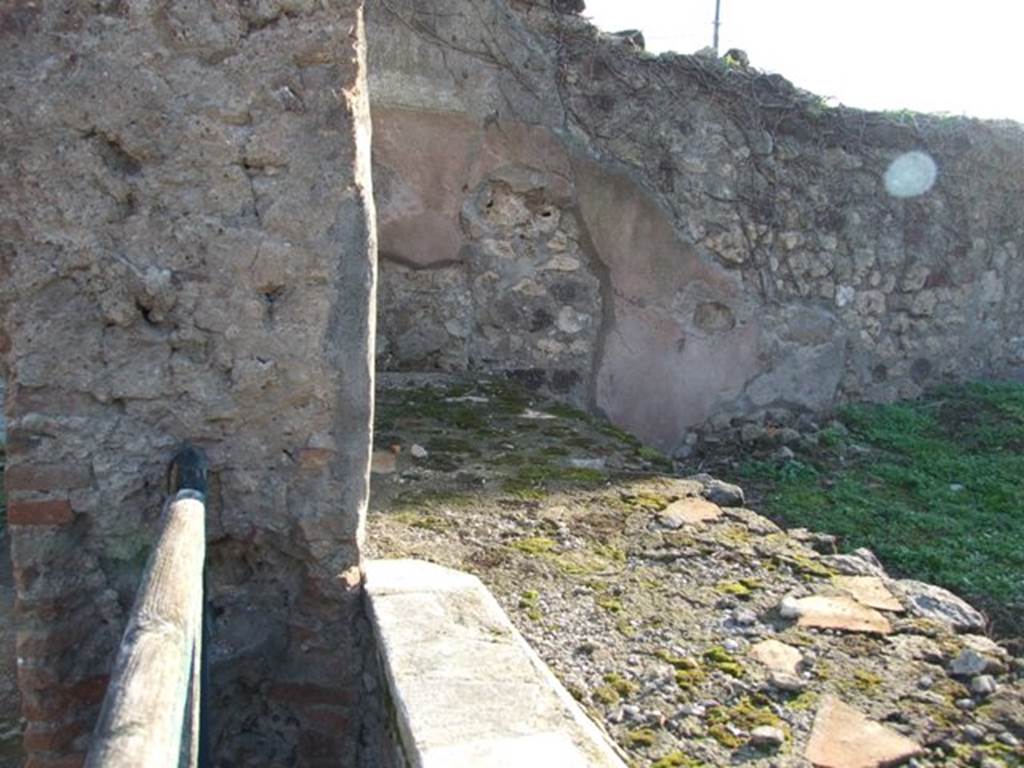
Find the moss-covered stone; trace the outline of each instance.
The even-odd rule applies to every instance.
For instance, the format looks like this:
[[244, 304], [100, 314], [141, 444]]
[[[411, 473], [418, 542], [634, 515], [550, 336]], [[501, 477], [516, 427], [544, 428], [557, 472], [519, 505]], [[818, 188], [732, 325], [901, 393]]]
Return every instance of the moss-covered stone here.
[[793, 569], [804, 576], [830, 579], [836, 572], [819, 561], [807, 555], [797, 552], [788, 552], [776, 555], [776, 559], [782, 564], [788, 565]]
[[745, 742], [733, 731], [749, 731], [761, 726], [769, 726], [778, 728], [788, 735], [788, 727], [771, 709], [771, 700], [760, 694], [752, 694], [742, 698], [735, 704], [729, 707], [722, 706], [710, 708], [706, 715], [709, 734], [722, 745], [730, 749], [736, 749]]
[[623, 604], [619, 599], [610, 595], [600, 595], [595, 598], [595, 603], [600, 607], [610, 613], [617, 614], [621, 613], [623, 610]]
[[390, 519], [397, 523], [408, 526], [437, 532], [441, 532], [450, 528], [454, 525], [454, 521], [424, 512], [408, 511], [399, 511], [391, 514]]
[[868, 695], [875, 693], [881, 686], [883, 682], [882, 677], [868, 670], [858, 669], [853, 672], [851, 687], [855, 690]]
[[716, 723], [708, 726], [708, 734], [720, 744], [728, 749], [733, 750], [738, 748], [743, 745], [743, 740], [733, 733], [725, 723]]
[[803, 711], [815, 709], [820, 699], [820, 694], [810, 690], [806, 690], [791, 698], [784, 703], [787, 708], [794, 711]]
[[703, 668], [698, 667], [693, 669], [677, 669], [675, 673], [675, 680], [678, 687], [682, 690], [689, 691], [700, 686], [707, 679], [707, 673]]
[[657, 739], [657, 735], [655, 731], [649, 728], [642, 728], [626, 731], [626, 739], [630, 746], [637, 748], [644, 748], [653, 746]]
[[745, 671], [742, 665], [730, 653], [720, 646], [716, 646], [711, 648], [704, 652], [703, 657], [707, 664], [735, 678], [740, 678], [745, 675]]
[[627, 679], [618, 673], [612, 672], [602, 676], [605, 683], [609, 686], [622, 698], [627, 698], [636, 694], [639, 690], [639, 685], [636, 683]]
[[703, 768], [704, 764], [698, 760], [688, 756], [677, 750], [666, 755], [652, 763], [651, 768]]
[[521, 594], [519, 602], [519, 607], [524, 610], [528, 618], [533, 621], [540, 621], [543, 617], [539, 604], [539, 593], [534, 590], [527, 590]]
[[544, 555], [551, 552], [556, 549], [557, 545], [555, 541], [546, 537], [528, 537], [513, 541], [509, 546], [514, 549], [527, 555], [534, 556]]
[[644, 509], [657, 512], [665, 509], [669, 504], [671, 500], [666, 496], [650, 492], [642, 492], [638, 493], [625, 493], [621, 495], [621, 499], [627, 507]]
[[608, 685], [602, 685], [594, 689], [591, 695], [592, 699], [596, 702], [609, 706], [617, 704], [621, 698], [615, 689]]

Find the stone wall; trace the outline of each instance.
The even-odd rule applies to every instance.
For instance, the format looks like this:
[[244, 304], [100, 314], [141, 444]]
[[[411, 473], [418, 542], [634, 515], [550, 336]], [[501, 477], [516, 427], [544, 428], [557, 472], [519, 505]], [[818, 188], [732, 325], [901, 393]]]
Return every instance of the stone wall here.
[[40, 3], [11, 0], [0, 5], [0, 233], [0, 345], [7, 382], [8, 460], [5, 478], [19, 618], [17, 652], [30, 767], [74, 765], [84, 750], [138, 579], [156, 531], [169, 459], [185, 438], [208, 450], [212, 464], [208, 551], [216, 749], [228, 765], [353, 765], [358, 746], [362, 668], [359, 551], [368, 475], [375, 253], [361, 0], [244, 3], [128, 0]]
[[[17, 686], [17, 669], [15, 649], [15, 593], [12, 565], [10, 559], [10, 544], [7, 530], [4, 503], [0, 501], [0, 768], [16, 768], [21, 764], [20, 737], [21, 706]], [[6, 385], [0, 377], [0, 465], [5, 461], [6, 439], [6, 419], [3, 412], [3, 407]]]
[[[697, 57], [645, 54], [627, 38], [601, 34], [570, 9], [580, 3], [440, 0], [427, 8], [410, 0], [380, 0], [369, 5], [370, 74], [381, 257], [378, 364], [388, 370], [500, 371], [599, 411], [661, 449], [678, 450], [694, 426], [782, 411], [823, 411], [846, 399], [884, 400], [911, 396], [943, 380], [1024, 374], [1024, 222], [1018, 212], [1024, 189], [1024, 131], [1017, 125], [831, 108], [780, 77]], [[887, 193], [883, 178], [893, 160], [911, 151], [925, 152], [939, 168], [936, 185], [921, 196], [902, 198]]]

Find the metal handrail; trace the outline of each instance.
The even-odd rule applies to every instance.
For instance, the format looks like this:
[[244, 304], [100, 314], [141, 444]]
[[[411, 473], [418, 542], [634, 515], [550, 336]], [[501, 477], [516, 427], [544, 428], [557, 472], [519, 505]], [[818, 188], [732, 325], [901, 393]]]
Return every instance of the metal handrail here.
[[122, 641], [85, 764], [88, 768], [199, 768], [208, 764], [209, 751], [205, 712], [207, 666], [204, 650], [208, 643], [208, 623], [204, 621], [205, 509], [208, 463], [201, 450], [186, 444], [172, 461], [169, 477], [171, 494], [166, 504], [157, 545], [150, 555]]

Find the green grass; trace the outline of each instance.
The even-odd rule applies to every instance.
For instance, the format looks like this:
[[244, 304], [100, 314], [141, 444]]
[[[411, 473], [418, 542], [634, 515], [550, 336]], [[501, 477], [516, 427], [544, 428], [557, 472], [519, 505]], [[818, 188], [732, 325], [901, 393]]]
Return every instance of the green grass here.
[[838, 417], [850, 432], [835, 428], [822, 433], [818, 451], [797, 454], [796, 460], [783, 465], [762, 461], [749, 461], [741, 466], [741, 479], [765, 494], [765, 511], [790, 526], [803, 526], [840, 535], [845, 550], [866, 546], [874, 550], [892, 572], [939, 584], [981, 602], [982, 607], [1019, 625], [1024, 598], [1024, 385], [982, 383], [938, 389], [920, 400], [889, 405], [856, 405], [843, 408]]

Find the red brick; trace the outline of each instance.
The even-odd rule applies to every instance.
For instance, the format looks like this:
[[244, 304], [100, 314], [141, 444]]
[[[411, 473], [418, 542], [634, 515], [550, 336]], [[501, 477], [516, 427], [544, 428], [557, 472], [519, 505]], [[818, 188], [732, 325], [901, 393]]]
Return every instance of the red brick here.
[[105, 675], [87, 679], [71, 685], [40, 690], [22, 687], [22, 708], [24, 716], [28, 719], [37, 721], [62, 719], [72, 712], [83, 710], [101, 703], [106, 690], [109, 677]]
[[8, 501], [7, 519], [8, 525], [37, 525], [58, 526], [70, 524], [75, 517], [69, 500], [64, 499], [60, 500], [40, 501]]
[[59, 752], [68, 748], [74, 740], [88, 730], [88, 723], [80, 720], [56, 725], [46, 722], [29, 722], [23, 734], [22, 745], [26, 752]]
[[58, 655], [80, 642], [89, 638], [96, 629], [94, 621], [73, 620], [54, 624], [45, 630], [22, 630], [17, 633], [16, 646], [18, 657], [42, 657]]
[[13, 458], [17, 458], [28, 455], [32, 450], [42, 443], [43, 439], [40, 435], [21, 429], [12, 427], [7, 430], [7, 437], [6, 452], [8, 457]]
[[84, 753], [64, 756], [51, 757], [36, 755], [29, 756], [23, 768], [80, 768], [84, 765], [85, 757]]
[[[45, 690], [60, 686], [60, 677], [59, 673], [52, 664], [46, 665], [30, 665], [26, 663], [20, 663], [17, 668], [18, 686], [23, 689]], [[26, 657], [22, 657], [22, 661], [26, 662]]]
[[[47, 624], [50, 631], [57, 631], [52, 625], [65, 620], [75, 612], [82, 608], [94, 593], [86, 591], [79, 586], [55, 597], [39, 598], [23, 598], [20, 594], [16, 596], [15, 605], [16, 616], [26, 619]], [[98, 619], [95, 614], [83, 616], [79, 614], [74, 621], [84, 624], [90, 628], [94, 627]], [[19, 589], [25, 575], [16, 569], [15, 576]]]
[[91, 468], [84, 464], [22, 464], [14, 466], [7, 466], [5, 474], [5, 486], [8, 494], [18, 491], [38, 491], [67, 490], [87, 487], [92, 484]]

